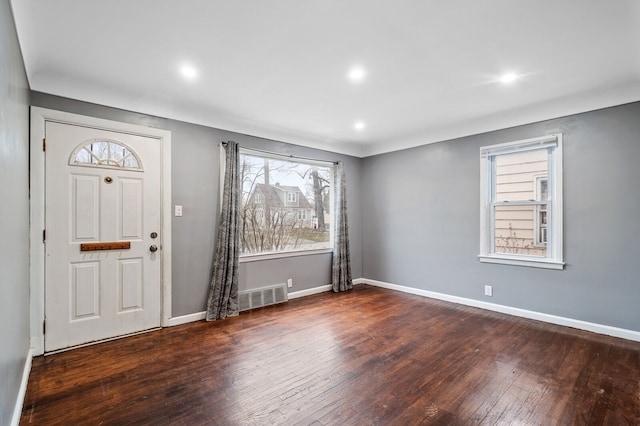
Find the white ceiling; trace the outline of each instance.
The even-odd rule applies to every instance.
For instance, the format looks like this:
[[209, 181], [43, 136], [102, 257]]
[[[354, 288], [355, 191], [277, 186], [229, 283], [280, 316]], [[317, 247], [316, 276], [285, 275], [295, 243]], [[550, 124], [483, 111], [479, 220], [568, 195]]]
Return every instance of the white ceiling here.
[[[144, 0], [11, 0], [30, 85], [33, 90], [154, 115], [359, 156], [370, 155], [584, 111], [640, 100], [640, 1], [634, 0], [277, 0], [192, 0], [170, 1]], [[199, 69], [199, 77], [190, 83], [177, 72], [184, 61]], [[363, 81], [354, 85], [346, 76], [353, 65], [363, 66], [368, 73]], [[522, 77], [508, 86], [497, 81], [504, 72], [513, 72]], [[361, 132], [352, 127], [359, 119], [367, 124]]]

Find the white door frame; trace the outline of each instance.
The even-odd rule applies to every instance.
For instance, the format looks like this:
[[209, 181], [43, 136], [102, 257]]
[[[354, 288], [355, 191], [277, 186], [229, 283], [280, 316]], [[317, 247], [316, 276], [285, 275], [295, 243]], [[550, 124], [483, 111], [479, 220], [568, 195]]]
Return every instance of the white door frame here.
[[44, 354], [44, 333], [43, 326], [45, 314], [45, 251], [43, 241], [43, 231], [45, 227], [45, 157], [43, 149], [43, 140], [45, 136], [45, 126], [47, 121], [52, 121], [138, 135], [158, 139], [161, 145], [161, 233], [162, 237], [161, 262], [161, 326], [168, 326], [171, 315], [171, 132], [169, 131], [85, 116], [32, 106], [30, 124], [30, 310], [31, 324], [30, 328], [31, 338], [30, 344], [34, 355]]

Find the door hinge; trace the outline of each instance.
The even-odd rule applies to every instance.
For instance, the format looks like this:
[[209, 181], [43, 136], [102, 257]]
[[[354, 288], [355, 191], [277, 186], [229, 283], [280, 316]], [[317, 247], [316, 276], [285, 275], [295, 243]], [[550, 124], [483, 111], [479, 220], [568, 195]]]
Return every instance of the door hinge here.
[[46, 230], [43, 230], [42, 239], [43, 239], [43, 243], [47, 242], [46, 241]]
[[46, 150], [46, 138], [43, 138], [43, 152], [47, 151]]
[[43, 320], [43, 335], [46, 334], [46, 320]]

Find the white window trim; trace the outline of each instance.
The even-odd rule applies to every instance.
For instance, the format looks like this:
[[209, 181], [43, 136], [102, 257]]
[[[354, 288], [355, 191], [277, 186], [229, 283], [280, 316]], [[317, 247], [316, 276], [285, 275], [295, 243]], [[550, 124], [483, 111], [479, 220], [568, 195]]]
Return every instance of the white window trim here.
[[[563, 179], [562, 166], [563, 162], [562, 139], [562, 132], [552, 135], [481, 147], [480, 155], [480, 253], [478, 257], [480, 262], [533, 267], [551, 269], [563, 269], [565, 264], [563, 258]], [[492, 156], [534, 150], [553, 147], [553, 153], [549, 150], [548, 161], [548, 180], [549, 202], [547, 214], [547, 257], [513, 254], [493, 253], [493, 246], [494, 224], [492, 220], [491, 203], [493, 196], [492, 169], [493, 165]]]
[[324, 248], [322, 249], [296, 250], [290, 251], [286, 251], [274, 253], [264, 253], [250, 254], [240, 255], [239, 259], [239, 263], [244, 263], [276, 259], [322, 254], [333, 253], [333, 248]]

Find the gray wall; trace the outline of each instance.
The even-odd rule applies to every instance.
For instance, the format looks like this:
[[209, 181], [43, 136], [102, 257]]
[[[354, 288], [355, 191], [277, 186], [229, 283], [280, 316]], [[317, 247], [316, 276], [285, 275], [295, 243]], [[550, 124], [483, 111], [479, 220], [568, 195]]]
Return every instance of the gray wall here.
[[29, 348], [29, 232], [28, 177], [29, 129], [29, 89], [8, 0], [1, 0], [0, 5], [0, 201], [0, 316], [0, 425], [9, 424], [17, 399], [25, 361]]
[[[596, 111], [366, 158], [363, 164], [363, 263], [364, 277], [396, 284], [623, 328], [640, 331], [640, 179], [640, 102]], [[486, 145], [540, 136], [559, 131], [564, 133], [564, 236], [566, 268], [562, 271], [480, 263], [477, 258], [479, 250], [479, 147]], [[484, 297], [484, 284], [494, 285], [494, 297]]]
[[[170, 130], [172, 134], [172, 203], [183, 205], [183, 217], [172, 217], [172, 317], [203, 311], [205, 307], [216, 232], [214, 225], [217, 221], [219, 206], [219, 142], [233, 139], [242, 146], [322, 160], [344, 160], [347, 176], [349, 216], [353, 277], [362, 277], [362, 231], [360, 207], [361, 159], [192, 124], [140, 114], [40, 93], [31, 92], [31, 105], [100, 118]], [[287, 278], [293, 278], [294, 286], [289, 291], [297, 291], [331, 283], [330, 255], [323, 254], [240, 264], [240, 289], [258, 288], [267, 285], [286, 282]]]

